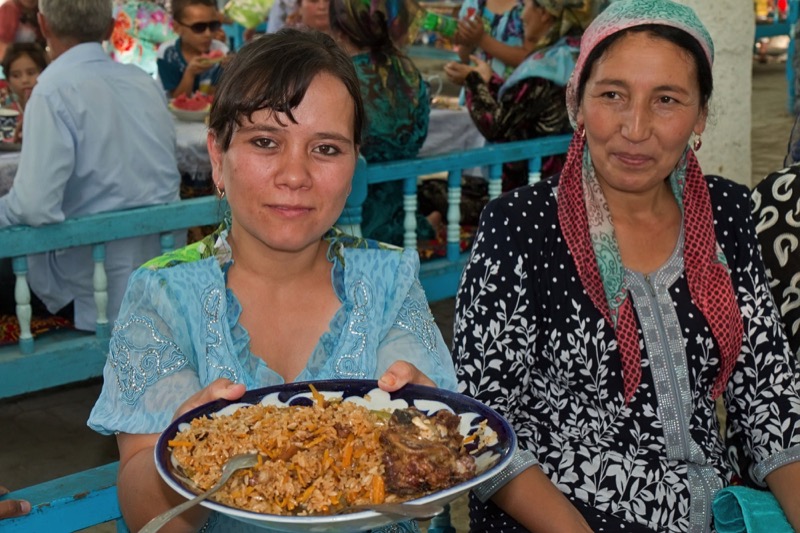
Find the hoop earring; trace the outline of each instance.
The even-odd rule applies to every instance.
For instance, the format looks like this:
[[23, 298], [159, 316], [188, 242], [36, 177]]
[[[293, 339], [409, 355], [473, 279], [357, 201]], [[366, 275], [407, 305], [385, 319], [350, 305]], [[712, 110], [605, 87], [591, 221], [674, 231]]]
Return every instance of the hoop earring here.
[[700, 135], [697, 135], [693, 143], [693, 149], [696, 153], [702, 146], [702, 140]]
[[216, 194], [219, 198], [220, 199], [224, 199], [226, 195], [226, 191], [224, 189], [220, 189], [218, 185], [215, 182], [214, 187]]

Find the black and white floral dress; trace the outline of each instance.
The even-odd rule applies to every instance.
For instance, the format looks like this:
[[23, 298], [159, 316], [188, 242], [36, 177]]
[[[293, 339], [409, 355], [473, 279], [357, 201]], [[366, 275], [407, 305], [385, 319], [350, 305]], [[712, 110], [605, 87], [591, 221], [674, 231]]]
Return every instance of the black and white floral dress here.
[[[457, 295], [454, 347], [460, 390], [495, 408], [513, 424], [529, 464], [536, 463], [577, 506], [619, 522], [605, 530], [618, 531], [626, 523], [659, 531], [712, 531], [711, 501], [718, 490], [738, 478], [749, 484], [765, 487], [764, 477], [775, 468], [800, 459], [800, 398], [797, 387], [796, 363], [789, 350], [769, 292], [750, 217], [748, 189], [720, 178], [708, 177], [717, 238], [728, 261], [744, 325], [743, 348], [724, 395], [727, 412], [728, 447], [723, 443], [711, 389], [717, 374], [719, 352], [704, 318], [692, 300], [683, 268], [682, 237], [667, 264], [648, 276], [626, 272], [637, 316], [642, 357], [642, 382], [628, 405], [624, 402], [620, 360], [614, 333], [585, 292], [559, 227], [556, 198], [557, 179], [518, 189], [490, 203], [483, 212], [479, 231]], [[472, 531], [525, 531], [491, 503], [483, 504], [473, 495], [470, 502]]]
[[754, 188], [751, 194], [752, 209], [755, 220], [757, 235], [770, 283], [772, 294], [782, 317], [785, 333], [794, 352], [800, 357], [800, 162], [789, 167], [770, 174]]

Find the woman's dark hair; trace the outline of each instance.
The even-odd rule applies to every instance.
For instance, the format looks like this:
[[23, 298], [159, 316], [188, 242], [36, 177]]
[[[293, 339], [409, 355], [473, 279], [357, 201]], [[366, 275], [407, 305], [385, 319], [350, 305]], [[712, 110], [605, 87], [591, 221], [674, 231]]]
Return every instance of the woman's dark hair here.
[[300, 105], [312, 80], [320, 73], [328, 73], [341, 81], [353, 99], [354, 109], [354, 122], [353, 127], [355, 144], [360, 146], [364, 119], [364, 109], [357, 76], [352, 60], [332, 38], [321, 32], [285, 28], [273, 34], [267, 34], [248, 43], [238, 52], [223, 71], [210, 112], [209, 129], [216, 134], [217, 142], [223, 151], [228, 150], [234, 130], [242, 124], [243, 119], [251, 119], [253, 112], [268, 108], [275, 112], [285, 114], [288, 119], [296, 123], [291, 111]]
[[689, 53], [695, 63], [701, 99], [701, 108], [706, 107], [711, 97], [713, 89], [713, 78], [711, 70], [711, 66], [703, 49], [697, 40], [683, 30], [669, 26], [657, 24], [647, 24], [627, 28], [609, 36], [598, 44], [590, 53], [587, 58], [579, 79], [577, 95], [577, 101], [581, 103], [587, 81], [595, 64], [613, 44], [627, 34], [643, 32], [672, 43]]
[[48, 59], [44, 50], [39, 44], [32, 42], [19, 42], [10, 44], [7, 48], [2, 61], [2, 69], [7, 80], [10, 76], [11, 65], [19, 58], [26, 55], [31, 58], [35, 65], [42, 71], [48, 66]]

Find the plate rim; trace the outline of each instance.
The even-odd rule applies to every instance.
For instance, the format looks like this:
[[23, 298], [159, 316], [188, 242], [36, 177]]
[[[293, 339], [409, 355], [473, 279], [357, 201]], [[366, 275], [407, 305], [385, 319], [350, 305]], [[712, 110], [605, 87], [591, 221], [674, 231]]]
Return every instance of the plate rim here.
[[[154, 460], [158, 474], [167, 485], [187, 499], [197, 495], [175, 479], [167, 467], [167, 461], [169, 449], [167, 443], [177, 432], [179, 426], [203, 414], [213, 413], [231, 405], [246, 403], [255, 404], [266, 396], [278, 392], [293, 397], [302, 392], [312, 383], [320, 392], [336, 391], [335, 387], [372, 390], [378, 388], [377, 380], [359, 379], [330, 379], [295, 382], [258, 388], [249, 390], [240, 398], [236, 400], [217, 399], [192, 409], [171, 422], [167, 428], [161, 432], [154, 448]], [[445, 389], [413, 384], [409, 384], [388, 395], [395, 400], [395, 395], [406, 396], [410, 393], [416, 393], [411, 398], [435, 393], [439, 398], [434, 401], [441, 401], [442, 396], [473, 407], [469, 412], [484, 411], [491, 414], [509, 436], [508, 448], [509, 452], [494, 465], [474, 478], [408, 502], [424, 503], [436, 499], [436, 495], [443, 491], [458, 489], [460, 485], [470, 483], [478, 477], [492, 478], [510, 463], [518, 444], [516, 434], [509, 422], [494, 409], [467, 395]], [[299, 526], [324, 520], [328, 524], [336, 525], [342, 522], [383, 517], [384, 515], [374, 511], [364, 511], [342, 515], [318, 515], [304, 516], [280, 515], [254, 512], [229, 506], [205, 499], [200, 505], [217, 512], [248, 521], [263, 522], [266, 527], [271, 523], [285, 525]], [[256, 402], [250, 402], [250, 398], [255, 398]], [[442, 402], [451, 407], [450, 403]]]

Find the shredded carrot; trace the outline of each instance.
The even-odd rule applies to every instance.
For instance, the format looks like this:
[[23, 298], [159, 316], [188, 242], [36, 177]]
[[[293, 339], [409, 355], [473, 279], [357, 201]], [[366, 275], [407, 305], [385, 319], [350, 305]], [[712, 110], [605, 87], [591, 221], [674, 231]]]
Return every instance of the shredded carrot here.
[[304, 447], [308, 449], [322, 442], [326, 439], [327, 435], [322, 435], [309, 442], [304, 444]]
[[382, 477], [378, 475], [373, 475], [372, 480], [372, 485], [371, 502], [375, 504], [383, 503], [385, 499], [385, 487], [384, 482]]
[[260, 453], [257, 458], [257, 467], [262, 467], [263, 465], [263, 457]]
[[193, 447], [194, 445], [193, 443], [188, 441], [174, 440], [169, 440], [168, 442], [168, 446], [173, 447]]
[[314, 384], [309, 384], [310, 389], [313, 397], [315, 401], [320, 408], [324, 408], [325, 404], [325, 400], [323, 395], [312, 385]]
[[465, 444], [469, 443], [473, 441], [477, 438], [477, 433], [474, 433], [468, 436], [463, 439], [463, 443]]
[[298, 500], [300, 503], [304, 502], [309, 498], [310, 498], [313, 493], [315, 489], [314, 485], [312, 484], [305, 490]]

